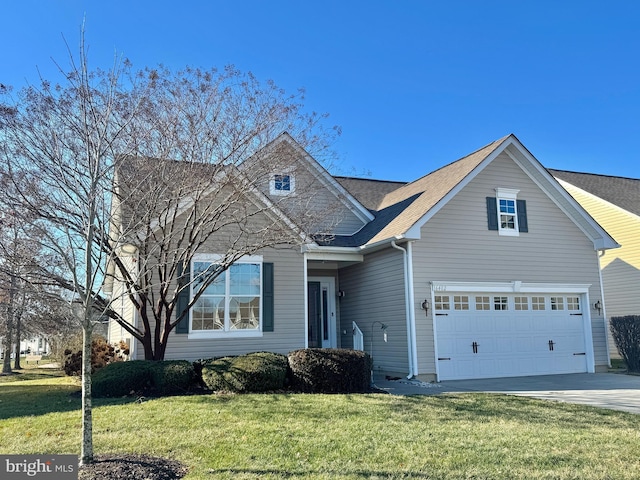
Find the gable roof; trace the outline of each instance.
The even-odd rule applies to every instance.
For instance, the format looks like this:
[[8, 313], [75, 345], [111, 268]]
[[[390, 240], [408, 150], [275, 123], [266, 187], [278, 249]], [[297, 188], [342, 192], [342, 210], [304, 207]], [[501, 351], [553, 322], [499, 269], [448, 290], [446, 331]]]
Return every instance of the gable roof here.
[[350, 240], [338, 237], [329, 244], [336, 246], [354, 246], [359, 245], [363, 248], [368, 248], [394, 240], [420, 238], [420, 228], [463, 188], [500, 154], [506, 153], [592, 241], [596, 249], [615, 248], [619, 246], [611, 236], [572, 198], [530, 152], [521, 143], [512, 133], [495, 141], [464, 157], [417, 180], [404, 185], [384, 195], [378, 206], [375, 220]]
[[387, 194], [407, 184], [407, 182], [370, 179], [364, 178], [335, 176], [335, 179], [359, 201], [363, 205], [370, 210], [379, 210], [381, 202]]
[[606, 201], [634, 214], [640, 217], [640, 179], [568, 171], [561, 170], [549, 169], [549, 171], [554, 177], [601, 198]]

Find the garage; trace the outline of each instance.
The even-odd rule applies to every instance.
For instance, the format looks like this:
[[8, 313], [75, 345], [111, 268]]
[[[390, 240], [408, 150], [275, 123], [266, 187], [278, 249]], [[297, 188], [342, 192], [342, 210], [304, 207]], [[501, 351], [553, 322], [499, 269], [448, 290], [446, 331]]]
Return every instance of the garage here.
[[450, 291], [442, 286], [435, 286], [432, 298], [436, 337], [438, 380], [445, 380], [576, 373], [592, 371], [591, 365], [593, 356], [590, 329], [586, 328], [589, 312], [584, 309], [588, 297], [585, 292], [575, 291], [569, 293], [558, 291], [523, 291], [522, 286], [515, 293], [513, 286], [495, 291]]

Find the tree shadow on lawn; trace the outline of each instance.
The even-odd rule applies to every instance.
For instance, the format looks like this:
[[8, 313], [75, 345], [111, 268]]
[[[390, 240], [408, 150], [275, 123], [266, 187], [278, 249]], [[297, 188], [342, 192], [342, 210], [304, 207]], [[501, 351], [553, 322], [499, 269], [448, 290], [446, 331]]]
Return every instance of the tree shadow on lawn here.
[[327, 476], [343, 477], [347, 476], [352, 478], [383, 479], [412, 478], [417, 478], [434, 479], [433, 473], [409, 471], [398, 471], [390, 472], [386, 471], [356, 470], [353, 471], [303, 470], [296, 471], [271, 469], [228, 469], [208, 469], [207, 473], [211, 475], [230, 474], [239, 479], [250, 479], [265, 477], [277, 476], [277, 478], [307, 478], [311, 475], [320, 477]]
[[[551, 425], [576, 429], [591, 429], [595, 427], [607, 427], [614, 428], [627, 425], [632, 421], [640, 426], [640, 416], [628, 413], [594, 407], [547, 400], [488, 393], [462, 393], [458, 394], [447, 394], [431, 396], [433, 406], [439, 408], [439, 419], [444, 420], [457, 420], [464, 419], [476, 421], [489, 421], [496, 419], [519, 422], [535, 425]], [[420, 407], [420, 400], [416, 397], [407, 397], [416, 403], [416, 408]]]
[[[61, 413], [75, 411], [80, 411], [81, 405], [80, 387], [73, 385], [24, 385], [17, 382], [0, 386], [0, 420], [29, 416], [45, 415], [51, 413]], [[93, 399], [93, 407], [99, 407], [106, 404], [110, 405], [135, 402], [135, 398], [120, 398], [116, 399]]]

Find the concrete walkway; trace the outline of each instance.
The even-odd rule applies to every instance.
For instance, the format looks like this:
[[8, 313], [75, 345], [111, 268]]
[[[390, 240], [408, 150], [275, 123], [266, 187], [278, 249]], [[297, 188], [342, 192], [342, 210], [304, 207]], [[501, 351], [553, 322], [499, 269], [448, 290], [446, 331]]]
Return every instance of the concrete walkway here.
[[640, 414], [640, 376], [605, 373], [598, 374], [574, 374], [471, 380], [446, 381], [438, 383], [425, 383], [406, 379], [396, 380], [376, 379], [375, 385], [380, 389], [392, 394], [403, 395], [429, 395], [456, 392], [483, 392], [507, 394], [588, 405]]

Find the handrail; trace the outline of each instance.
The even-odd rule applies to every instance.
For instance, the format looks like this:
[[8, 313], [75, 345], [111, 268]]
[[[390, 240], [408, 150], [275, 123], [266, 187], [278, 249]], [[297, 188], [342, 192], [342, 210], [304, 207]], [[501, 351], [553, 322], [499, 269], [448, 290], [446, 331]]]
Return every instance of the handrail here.
[[353, 333], [353, 349], [356, 350], [364, 351], [364, 337], [363, 333], [356, 323], [352, 321]]

